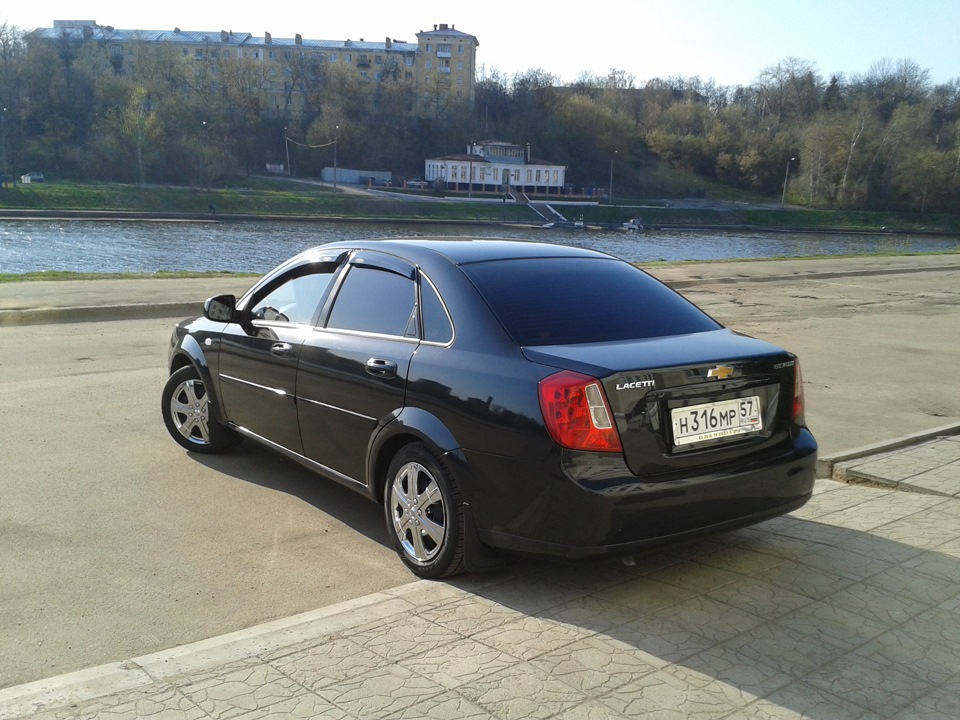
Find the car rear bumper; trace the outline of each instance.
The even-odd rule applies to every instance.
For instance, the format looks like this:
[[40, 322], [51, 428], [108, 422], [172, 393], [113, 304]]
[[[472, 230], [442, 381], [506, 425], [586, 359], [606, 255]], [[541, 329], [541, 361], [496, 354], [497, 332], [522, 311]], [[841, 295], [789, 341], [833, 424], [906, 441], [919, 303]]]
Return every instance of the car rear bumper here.
[[[812, 436], [805, 430], [777, 454], [699, 475], [647, 483], [629, 473], [619, 456], [577, 457], [575, 463], [553, 460], [554, 472], [544, 472], [545, 464], [530, 464], [517, 472], [515, 460], [470, 457], [467, 461], [483, 474], [473, 505], [480, 539], [490, 546], [514, 552], [572, 559], [625, 555], [655, 544], [677, 541], [756, 523], [800, 508], [811, 496], [815, 478], [817, 449]], [[519, 498], [521, 503], [510, 505], [496, 498]]]

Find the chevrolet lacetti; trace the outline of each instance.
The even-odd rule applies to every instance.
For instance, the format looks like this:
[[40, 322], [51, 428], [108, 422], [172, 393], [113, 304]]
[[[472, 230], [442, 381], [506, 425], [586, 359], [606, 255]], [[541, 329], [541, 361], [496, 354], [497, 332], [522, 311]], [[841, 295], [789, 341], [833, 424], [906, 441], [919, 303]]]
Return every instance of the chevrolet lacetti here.
[[268, 273], [239, 299], [228, 295], [208, 299], [202, 316], [178, 323], [171, 338], [168, 379], [162, 394], [162, 416], [172, 437], [190, 452], [223, 453], [246, 437], [382, 503], [388, 534], [403, 561], [416, 574], [430, 579], [495, 565], [501, 551], [580, 560], [627, 556], [647, 546], [755, 523], [796, 509], [807, 501], [813, 489], [817, 446], [805, 423], [802, 382], [798, 358], [777, 346], [726, 329], [674, 291], [631, 264], [595, 251], [536, 242], [460, 239], [413, 239], [334, 243], [307, 250]]

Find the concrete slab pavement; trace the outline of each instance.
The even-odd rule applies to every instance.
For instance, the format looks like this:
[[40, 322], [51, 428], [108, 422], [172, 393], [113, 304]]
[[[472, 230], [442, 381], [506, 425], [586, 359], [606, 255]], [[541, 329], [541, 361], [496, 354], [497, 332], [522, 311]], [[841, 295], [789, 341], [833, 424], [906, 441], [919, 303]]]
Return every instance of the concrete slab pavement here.
[[845, 481], [869, 483], [917, 492], [960, 498], [960, 425], [945, 426], [931, 438], [911, 443], [896, 443], [891, 447], [846, 460], [834, 461], [832, 478]]

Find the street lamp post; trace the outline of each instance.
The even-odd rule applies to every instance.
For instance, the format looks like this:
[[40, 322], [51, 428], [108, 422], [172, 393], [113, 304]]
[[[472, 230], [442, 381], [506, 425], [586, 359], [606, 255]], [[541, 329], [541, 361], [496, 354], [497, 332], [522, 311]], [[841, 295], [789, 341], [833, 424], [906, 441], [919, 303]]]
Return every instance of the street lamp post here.
[[613, 205], [613, 170], [614, 162], [611, 158], [610, 164], [609, 185], [608, 196], [608, 200], [609, 204]]
[[335, 189], [337, 189], [338, 174], [337, 155], [338, 145], [339, 125], [335, 126], [334, 152], [334, 180], [333, 184]]
[[0, 167], [0, 189], [5, 188], [7, 184], [7, 161], [6, 138], [5, 128], [7, 113], [7, 108], [4, 107], [0, 116], [0, 127], [2, 127], [2, 167]]
[[199, 137], [199, 152], [200, 180], [200, 186], [202, 190], [204, 187], [204, 177], [205, 173], [204, 160], [204, 139], [205, 131], [207, 124], [206, 120], [201, 122], [201, 131]]
[[796, 157], [792, 157], [787, 160], [781, 202], [781, 206], [785, 205], [785, 197], [787, 189], [788, 184], [789, 172], [791, 163], [796, 160]]
[[0, 189], [6, 188], [6, 168], [7, 164], [6, 147], [6, 140], [5, 129], [7, 108], [4, 107], [0, 116], [0, 127], [2, 127], [2, 166], [0, 166]]
[[292, 169], [290, 161], [289, 144], [289, 140], [286, 126], [284, 129], [285, 147], [287, 167], [287, 172], [288, 176], [292, 176]]
[[[613, 176], [614, 160], [612, 157], [610, 163], [609, 183], [608, 200], [610, 205], [614, 204], [613, 203]], [[617, 152], [615, 149], [614, 153], [614, 157], [616, 156]]]

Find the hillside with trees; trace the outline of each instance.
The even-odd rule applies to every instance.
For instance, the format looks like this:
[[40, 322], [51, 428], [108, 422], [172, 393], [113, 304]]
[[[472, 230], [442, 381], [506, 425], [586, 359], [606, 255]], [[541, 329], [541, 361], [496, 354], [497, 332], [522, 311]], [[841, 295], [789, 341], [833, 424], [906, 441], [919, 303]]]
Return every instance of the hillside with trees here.
[[[145, 184], [211, 185], [231, 176], [262, 173], [267, 164], [288, 164], [298, 177], [319, 176], [321, 167], [333, 165], [332, 140], [337, 139], [338, 162], [344, 167], [389, 170], [406, 177], [422, 174], [423, 158], [462, 151], [469, 142], [493, 138], [531, 146], [534, 156], [566, 165], [572, 185], [605, 187], [612, 163], [616, 166], [618, 192], [632, 197], [671, 196], [698, 189], [660, 186], [650, 180], [653, 169], [665, 165], [706, 182], [810, 207], [923, 212], [960, 211], [960, 78], [935, 86], [928, 71], [909, 60], [880, 60], [864, 75], [823, 77], [811, 61], [788, 57], [764, 69], [750, 86], [725, 87], [694, 77], [655, 78], [639, 85], [631, 75], [614, 69], [604, 77], [586, 74], [567, 86], [542, 68], [507, 77], [495, 71], [481, 71], [473, 105], [437, 103], [433, 119], [411, 117], [411, 86], [398, 76], [386, 76], [372, 87], [348, 67], [299, 57], [268, 63], [239, 58], [186, 58], [167, 47], [143, 44], [122, 74], [116, 72], [107, 47], [95, 42], [53, 44], [33, 41], [16, 27], [0, 26], [0, 97], [7, 168], [15, 173], [42, 169], [48, 176]], [[303, 98], [303, 114], [291, 115], [263, 100], [269, 73], [282, 73], [287, 91]]]

